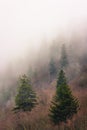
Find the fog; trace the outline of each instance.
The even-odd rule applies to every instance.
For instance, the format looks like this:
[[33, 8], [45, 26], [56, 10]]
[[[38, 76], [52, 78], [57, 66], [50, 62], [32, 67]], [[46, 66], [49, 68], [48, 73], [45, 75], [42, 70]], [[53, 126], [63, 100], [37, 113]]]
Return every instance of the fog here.
[[[61, 0], [14, 0], [16, 1], [10, 0], [2, 0], [4, 1], [0, 1], [0, 72], [2, 75], [7, 71], [12, 67], [16, 70], [15, 66], [19, 66], [17, 70], [17, 71], [22, 70], [26, 63], [25, 62], [27, 58], [31, 62], [32, 59], [33, 61], [35, 57], [37, 52], [40, 48], [42, 43], [43, 44], [49, 43], [53, 40], [59, 35], [60, 37], [63, 33], [66, 37], [71, 37], [72, 33], [74, 29], [79, 28], [79, 26], [83, 25], [86, 20], [87, 12], [87, 1], [85, 0], [65, 0], [67, 1]], [[46, 40], [46, 43], [42, 42]]]
[[[60, 70], [60, 62], [61, 48], [63, 44], [65, 44], [67, 53], [67, 55], [69, 62], [68, 68], [66, 71], [66, 76], [67, 74], [69, 80], [74, 79], [80, 73], [82, 62], [86, 63], [85, 61], [87, 53], [86, 54], [87, 48], [87, 1], [85, 0], [29, 0], [1, 0], [0, 3], [0, 93], [0, 104], [1, 106], [6, 105], [6, 103], [15, 97], [16, 91], [18, 85], [18, 81], [19, 77], [23, 74], [28, 74], [26, 75], [31, 76], [34, 87], [39, 88], [45, 88], [49, 86], [50, 82], [56, 79], [56, 75], [59, 68]], [[56, 70], [56, 74], [54, 75], [50, 75], [50, 66], [51, 60], [54, 60], [54, 66]], [[81, 57], [84, 55], [84, 58]]]

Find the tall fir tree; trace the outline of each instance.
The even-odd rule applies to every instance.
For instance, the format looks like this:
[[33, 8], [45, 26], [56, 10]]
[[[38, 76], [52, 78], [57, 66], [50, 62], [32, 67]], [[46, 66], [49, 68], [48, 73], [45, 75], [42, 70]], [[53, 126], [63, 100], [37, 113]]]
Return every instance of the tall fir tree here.
[[50, 113], [49, 115], [52, 122], [56, 125], [60, 124], [62, 122], [67, 122], [68, 119], [72, 118], [74, 114], [78, 112], [79, 104], [77, 99], [73, 96], [69, 86], [68, 86], [64, 71], [62, 69], [59, 74], [59, 75], [56, 88], [56, 93], [54, 97], [53, 98], [50, 108]]
[[32, 90], [31, 80], [27, 78], [29, 77], [25, 76], [27, 75], [23, 75], [20, 79], [19, 84], [19, 86], [17, 94], [15, 98], [15, 103], [16, 105], [14, 109], [15, 112], [22, 111], [30, 111], [35, 107], [37, 103], [36, 96], [35, 92]]
[[60, 65], [60, 67], [63, 69], [65, 69], [68, 65], [69, 64], [67, 56], [66, 48], [65, 44], [63, 44], [61, 50]]

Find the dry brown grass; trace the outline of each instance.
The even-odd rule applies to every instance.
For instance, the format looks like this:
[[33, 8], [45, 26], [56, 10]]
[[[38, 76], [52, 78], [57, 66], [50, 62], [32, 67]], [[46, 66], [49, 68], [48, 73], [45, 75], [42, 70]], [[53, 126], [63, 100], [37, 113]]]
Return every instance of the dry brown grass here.
[[49, 88], [40, 90], [38, 92], [40, 93], [38, 94], [40, 99], [39, 101], [41, 102], [37, 105], [38, 106], [31, 111], [33, 112], [19, 113], [15, 114], [10, 110], [12, 109], [6, 110], [1, 110], [0, 115], [0, 130], [87, 130], [87, 91], [86, 89], [82, 90], [81, 89], [77, 90], [74, 90], [73, 93], [79, 99], [80, 103], [80, 109], [77, 115], [74, 116], [73, 119], [66, 124], [62, 123], [58, 129], [58, 126], [53, 126], [51, 122], [49, 121], [49, 117], [48, 117], [50, 102], [55, 92], [55, 89], [53, 88], [53, 84], [55, 84], [55, 81]]

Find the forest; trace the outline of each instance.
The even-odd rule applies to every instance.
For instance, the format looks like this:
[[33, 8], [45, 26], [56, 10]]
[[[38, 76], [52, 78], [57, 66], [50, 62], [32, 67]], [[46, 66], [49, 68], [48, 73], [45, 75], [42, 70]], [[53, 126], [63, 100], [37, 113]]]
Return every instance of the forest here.
[[[4, 76], [2, 76], [7, 78], [0, 78], [2, 87], [0, 89], [0, 130], [86, 130], [87, 128], [87, 50], [87, 38], [84, 34], [84, 37], [80, 37], [82, 36], [77, 33], [68, 38], [64, 36], [55, 38], [54, 40], [49, 43], [44, 41], [44, 44], [42, 43], [38, 52], [34, 53], [35, 56], [32, 54], [30, 59], [28, 59], [28, 54], [25, 59], [26, 60], [21, 61], [21, 65], [20, 66], [17, 62], [17, 66], [8, 67], [8, 68]], [[20, 71], [19, 72], [19, 67], [21, 67]]]
[[87, 130], [87, 0], [0, 0], [0, 130]]

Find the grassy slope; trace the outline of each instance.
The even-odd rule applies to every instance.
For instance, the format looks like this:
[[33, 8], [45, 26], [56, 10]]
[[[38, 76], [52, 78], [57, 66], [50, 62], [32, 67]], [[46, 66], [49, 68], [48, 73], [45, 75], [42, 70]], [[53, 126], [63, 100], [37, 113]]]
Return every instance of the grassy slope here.
[[[48, 114], [49, 112], [49, 108], [51, 99], [55, 92], [55, 81], [51, 82], [47, 88], [45, 88], [37, 90], [39, 102], [39, 105], [30, 113], [23, 113], [15, 114], [11, 111], [12, 107], [11, 105], [10, 108], [6, 109], [0, 111], [0, 130], [58, 130], [58, 129], [57, 125], [56, 127], [52, 126], [52, 124], [49, 120]], [[84, 89], [78, 87], [78, 89], [74, 89], [76, 88], [75, 83], [71, 82], [70, 85], [71, 83], [73, 94], [79, 99], [80, 103], [80, 109], [77, 115], [75, 115], [73, 119], [66, 124], [62, 124], [59, 129], [60, 130], [86, 130], [87, 126], [87, 92], [86, 88]]]

